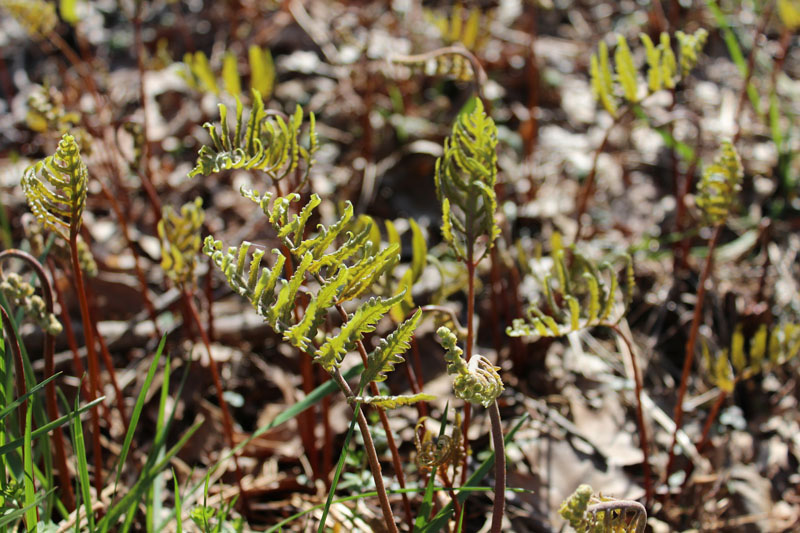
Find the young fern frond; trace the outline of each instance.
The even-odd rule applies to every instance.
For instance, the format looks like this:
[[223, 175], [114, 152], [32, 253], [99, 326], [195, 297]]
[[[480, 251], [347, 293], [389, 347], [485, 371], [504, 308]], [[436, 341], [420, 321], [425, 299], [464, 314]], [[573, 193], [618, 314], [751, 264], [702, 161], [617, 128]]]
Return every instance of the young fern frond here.
[[[564, 249], [559, 249], [553, 254], [554, 268], [558, 282], [558, 291], [562, 305], [557, 304], [556, 290], [552, 285], [553, 275], [547, 275], [543, 281], [543, 295], [553, 316], [547, 314], [533, 301], [528, 309], [528, 319], [515, 319], [506, 331], [507, 335], [514, 337], [537, 335], [544, 337], [560, 337], [577, 330], [600, 325], [612, 325], [618, 322], [625, 314], [632, 298], [632, 292], [635, 285], [632, 262], [629, 256], [623, 256], [625, 263], [625, 291], [623, 295], [624, 310], [618, 317], [612, 317], [616, 302], [616, 297], [619, 287], [616, 274], [611, 264], [604, 262], [597, 267], [593, 262], [581, 255], [573, 252], [573, 264], [571, 270], [567, 266]], [[608, 282], [604, 281], [604, 272], [608, 273]]]
[[[604, 40], [599, 42], [597, 53], [592, 55], [590, 65], [591, 86], [595, 96], [610, 115], [617, 117], [621, 100], [630, 104], [635, 104], [640, 101], [639, 77], [629, 46], [623, 36], [617, 36], [617, 45], [614, 56], [616, 72], [614, 76], [610, 62], [608, 48]], [[661, 32], [659, 39], [659, 45], [655, 45], [648, 35], [640, 33], [640, 39], [645, 48], [647, 64], [647, 81], [645, 94], [649, 95], [662, 89], [671, 89], [675, 87], [676, 81], [685, 78], [698, 62], [698, 55], [707, 38], [707, 30], [701, 29], [690, 35], [676, 31], [680, 57], [680, 71], [673, 51], [669, 33]]]
[[585, 484], [579, 486], [573, 494], [562, 503], [559, 513], [577, 533], [644, 533], [647, 521], [647, 513], [643, 505], [635, 501], [610, 499], [599, 496], [594, 496], [592, 488]]
[[[223, 55], [220, 76], [222, 80], [218, 80], [205, 53], [201, 51], [185, 54], [183, 60], [186, 69], [178, 72], [193, 89], [210, 92], [217, 96], [221, 93], [220, 84], [224, 87], [225, 91], [236, 97], [242, 97], [242, 84], [238, 66], [238, 59], [233, 53], [228, 51]], [[259, 92], [264, 99], [269, 99], [272, 93], [276, 76], [274, 63], [269, 49], [252, 45], [248, 50], [248, 59], [250, 71], [250, 88]]]
[[427, 402], [437, 399], [432, 395], [424, 393], [418, 393], [411, 395], [375, 396], [356, 396], [352, 398], [352, 401], [370, 405], [385, 410], [392, 409], [396, 409], [401, 407], [413, 405], [420, 402]]
[[476, 97], [472, 111], [461, 113], [454, 125], [451, 137], [445, 140], [444, 153], [436, 162], [436, 191], [443, 208], [443, 236], [461, 260], [472, 260], [468, 251], [481, 237], [486, 238], [485, 251], [489, 250], [500, 231], [494, 219], [496, 200], [494, 188], [497, 176], [497, 129], [492, 119], [484, 111], [482, 102]]
[[461, 418], [457, 412], [451, 435], [443, 434], [436, 436], [426, 429], [421, 440], [419, 436], [427, 417], [420, 418], [415, 428], [415, 446], [417, 453], [415, 461], [419, 470], [424, 473], [430, 472], [433, 468], [446, 467], [451, 464], [457, 469], [462, 457], [463, 443], [463, 438], [461, 430]]
[[79, 230], [87, 193], [88, 171], [80, 155], [79, 148], [74, 138], [68, 134], [64, 134], [54, 155], [48, 157], [27, 168], [22, 178], [21, 183], [31, 210], [41, 224], [67, 240]]
[[174, 211], [171, 206], [165, 206], [162, 211], [162, 218], [158, 223], [157, 228], [161, 244], [162, 258], [161, 267], [173, 281], [179, 285], [192, 281], [198, 253], [201, 247], [201, 230], [205, 215], [202, 205], [202, 199], [198, 197], [192, 202], [187, 203], [182, 206], [179, 214]]
[[262, 48], [255, 45], [251, 45], [248, 50], [248, 57], [251, 77], [250, 82], [251, 89], [257, 91], [267, 99], [271, 96], [274, 88], [276, 73], [273, 59], [269, 48]]
[[737, 325], [730, 341], [730, 348], [721, 350], [716, 356], [712, 356], [706, 342], [702, 343], [703, 354], [708, 372], [713, 383], [727, 393], [732, 393], [736, 382], [746, 379], [763, 372], [767, 372], [794, 359], [800, 352], [800, 325], [793, 323], [787, 323], [770, 329], [763, 323], [750, 339], [748, 347], [741, 324]]
[[741, 188], [741, 183], [743, 176], [743, 170], [740, 158], [735, 148], [731, 142], [727, 140], [722, 143], [715, 162], [705, 168], [698, 187], [697, 205], [702, 210], [705, 217], [712, 225], [724, 223], [727, 218]]
[[31, 318], [47, 333], [56, 337], [62, 330], [62, 326], [54, 314], [47, 312], [47, 308], [44, 300], [40, 296], [36, 295], [34, 287], [28, 282], [24, 281], [20, 275], [15, 273], [10, 273], [0, 281], [0, 290], [7, 299], [23, 311], [25, 315]]
[[462, 358], [463, 351], [457, 346], [458, 337], [448, 328], [443, 326], [437, 330], [437, 334], [443, 347], [447, 350], [445, 357], [447, 364], [447, 373], [454, 376], [453, 387], [456, 397], [471, 403], [478, 403], [485, 407], [489, 407], [504, 390], [504, 386], [501, 378], [498, 373], [499, 367], [495, 367], [484, 357], [478, 354], [474, 354], [468, 363]]
[[252, 90], [253, 105], [246, 125], [243, 120], [243, 106], [237, 97], [235, 130], [232, 135], [227, 120], [228, 108], [223, 104], [219, 104], [220, 114], [220, 127], [209, 123], [204, 124], [212, 140], [212, 146], [206, 145], [202, 146], [198, 154], [195, 168], [189, 173], [189, 177], [200, 175], [207, 176], [224, 170], [241, 168], [249, 170], [259, 170], [265, 173], [274, 181], [278, 181], [296, 169], [301, 160], [305, 161], [306, 175], [314, 162], [312, 157], [318, 146], [313, 112], [309, 116], [309, 144], [307, 148], [300, 145], [299, 139], [303, 116], [303, 109], [298, 105], [295, 112], [286, 122], [281, 116], [267, 116], [260, 92]]
[[462, 4], [458, 3], [453, 6], [450, 17], [427, 10], [425, 12], [426, 17], [439, 31], [445, 43], [450, 44], [461, 43], [466, 49], [476, 50], [484, 47], [488, 41], [489, 32], [480, 32], [481, 28], [487, 28], [491, 21], [491, 13], [483, 14], [479, 8], [475, 7], [471, 8], [465, 18]]

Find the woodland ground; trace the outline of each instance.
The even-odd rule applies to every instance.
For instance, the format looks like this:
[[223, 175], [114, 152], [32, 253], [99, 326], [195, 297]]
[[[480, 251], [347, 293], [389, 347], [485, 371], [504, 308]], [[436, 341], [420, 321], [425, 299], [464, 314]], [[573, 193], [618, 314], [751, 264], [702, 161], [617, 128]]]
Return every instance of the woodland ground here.
[[[555, 234], [590, 258], [623, 251], [632, 255], [637, 287], [621, 330], [631, 339], [643, 382], [642, 400], [655, 497], [648, 503], [649, 531], [800, 531], [800, 387], [797, 360], [737, 382], [710, 430], [710, 446], [690, 459], [678, 452], [675, 473], [696, 462], [692, 478], [663, 480], [672, 433], [672, 419], [709, 233], [693, 200], [694, 184], [724, 139], [736, 135], [745, 175], [737, 206], [721, 234], [707, 287], [700, 337], [714, 354], [728, 346], [737, 323], [750, 339], [760, 324], [797, 323], [800, 310], [799, 162], [800, 64], [797, 33], [786, 30], [771, 1], [699, 1], [510, 0], [463, 5], [464, 22], [473, 7], [480, 16], [479, 38], [471, 45], [489, 77], [483, 91], [498, 129], [498, 216], [502, 233], [492, 257], [481, 263], [476, 301], [477, 350], [499, 366], [507, 389], [499, 400], [505, 430], [529, 414], [508, 448], [508, 486], [524, 490], [507, 493], [507, 531], [566, 531], [557, 508], [583, 482], [609, 497], [646, 501], [630, 348], [607, 328], [581, 330], [559, 339], [509, 338], [504, 330], [540, 292]], [[259, 209], [236, 192], [243, 183], [266, 189], [272, 185], [257, 173], [240, 170], [187, 179], [200, 146], [209, 140], [202, 123], [219, 121], [217, 102], [231, 97], [185, 79], [184, 53], [204, 50], [218, 75], [226, 50], [238, 57], [243, 80], [249, 80], [248, 46], [268, 47], [275, 62], [275, 83], [266, 107], [291, 113], [297, 103], [315, 114], [321, 144], [308, 186], [323, 197], [326, 217], [351, 200], [357, 213], [395, 222], [403, 237], [403, 265], [411, 260], [409, 217], [422, 226], [431, 255], [442, 257], [441, 212], [434, 185], [434, 164], [455, 117], [472, 93], [472, 84], [388, 64], [391, 54], [420, 54], [451, 43], [431, 19], [460, 12], [449, 3], [385, 2], [144, 1], [142, 24], [145, 107], [141, 100], [133, 1], [77, 1], [78, 24], [61, 21], [55, 29], [97, 85], [96, 95], [54, 40], [30, 37], [12, 16], [0, 16], [0, 186], [4, 214], [2, 247], [30, 249], [29, 210], [19, 183], [25, 167], [53, 152], [61, 134], [56, 130], [39, 131], [30, 123], [31, 96], [43, 87], [68, 113], [89, 167], [90, 181], [83, 231], [99, 270], [88, 282], [100, 334], [112, 359], [125, 410], [132, 410], [159, 342], [134, 267], [134, 249], [173, 364], [170, 404], [177, 407], [170, 443], [201, 417], [205, 422], [170, 463], [182, 488], [198, 482], [229, 449], [203, 343], [162, 269], [155, 208], [141, 181], [151, 180], [158, 202], [177, 208], [199, 196], [205, 209], [205, 230], [228, 243], [271, 238]], [[200, 256], [196, 292], [240, 443], [323, 381], [324, 371], [301, 366], [297, 352], [279, 338]], [[352, 414], [338, 391], [303, 415], [261, 434], [243, 450], [240, 459], [250, 512], [247, 526], [259, 531], [323, 501]], [[645, 102], [646, 119], [631, 113], [616, 125], [591, 95], [590, 58], [603, 38], [613, 47], [616, 33], [626, 37], [639, 66], [645, 63], [639, 33], [709, 30], [698, 64], [675, 92], [661, 91]], [[431, 318], [417, 331], [417, 371], [424, 391], [438, 397], [426, 407], [432, 420], [439, 420], [446, 402], [459, 410]], [[719, 392], [702, 360], [699, 341], [684, 403], [683, 434], [695, 447]], [[410, 407], [389, 412], [408, 484], [419, 482], [413, 433], [421, 412]], [[146, 401], [127, 468], [133, 472], [147, 457], [154, 438], [162, 374], [159, 370]], [[370, 490], [372, 481], [358, 439], [336, 493], [345, 496]], [[368, 523], [381, 515], [374, 497], [333, 505], [332, 518], [354, 531], [351, 512]], [[112, 468], [127, 429], [114, 407], [101, 427], [106, 468]], [[71, 400], [79, 387], [66, 334], [57, 338], [58, 384]], [[217, 507], [239, 491], [230, 460], [210, 478], [209, 504]], [[489, 421], [484, 409], [476, 409], [469, 435], [476, 465], [490, 448]], [[492, 498], [481, 492], [470, 497], [464, 531], [487, 530]], [[725, 36], [738, 42], [746, 62], [753, 47], [752, 82], [762, 108], [755, 111]], [[431, 303], [444, 283], [430, 262], [413, 292], [416, 304]], [[451, 264], [447, 303], [465, 323], [466, 312], [459, 267]], [[67, 276], [57, 277], [80, 346], [84, 346], [78, 304]], [[43, 371], [41, 332], [26, 322], [21, 334], [37, 372]], [[373, 426], [388, 485], [398, 486], [376, 416]], [[411, 392], [402, 364], [386, 383], [394, 394]], [[287, 525], [285, 531], [312, 531], [321, 514], [317, 510]], [[698, 155], [688, 159], [665, 144], [665, 131]], [[115, 392], [104, 372], [106, 404], [116, 406]], [[398, 496], [391, 497], [398, 520], [408, 528]], [[172, 503], [172, 476], [166, 471], [164, 499]], [[590, 173], [593, 179], [585, 210], [579, 207]], [[187, 512], [203, 498], [201, 492], [182, 501]], [[732, 33], [725, 33], [713, 9], [718, 6]], [[180, 376], [188, 364], [188, 379], [177, 397]], [[137, 142], [146, 118], [147, 147]], [[317, 456], [308, 456], [309, 427]], [[771, 89], [777, 102], [769, 118]]]

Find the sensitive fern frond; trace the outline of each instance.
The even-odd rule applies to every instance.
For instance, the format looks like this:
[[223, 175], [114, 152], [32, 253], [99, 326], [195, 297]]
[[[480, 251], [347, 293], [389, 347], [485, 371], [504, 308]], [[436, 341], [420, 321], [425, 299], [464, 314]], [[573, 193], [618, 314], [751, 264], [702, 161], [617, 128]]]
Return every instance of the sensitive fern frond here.
[[644, 533], [647, 521], [647, 515], [645, 507], [636, 501], [622, 500], [616, 500], [594, 495], [591, 486], [583, 484], [579, 486], [573, 494], [562, 503], [559, 513], [577, 533]]
[[731, 393], [736, 383], [760, 373], [766, 372], [795, 358], [800, 352], [800, 324], [787, 323], [770, 329], [763, 323], [749, 340], [749, 347], [741, 324], [737, 325], [730, 341], [730, 348], [721, 350], [716, 356], [712, 356], [706, 342], [702, 346], [706, 367], [714, 384], [727, 393]]
[[468, 364], [462, 357], [463, 352], [457, 345], [457, 336], [448, 328], [443, 326], [437, 330], [437, 334], [443, 347], [447, 350], [445, 357], [447, 364], [447, 372], [454, 377], [453, 387], [456, 397], [472, 403], [478, 403], [486, 407], [492, 404], [504, 389], [503, 381], [497, 372], [499, 368], [491, 364], [487, 359], [480, 355], [474, 353]]
[[709, 222], [716, 225], [724, 222], [727, 218], [738, 193], [741, 188], [741, 181], [743, 177], [743, 170], [740, 158], [735, 148], [731, 142], [726, 140], [722, 144], [714, 163], [705, 168], [700, 182], [698, 186], [698, 194], [696, 202]]
[[421, 311], [417, 310], [410, 318], [399, 325], [387, 338], [380, 340], [379, 344], [368, 356], [366, 367], [361, 377], [360, 389], [373, 381], [384, 381], [389, 373], [394, 370], [394, 365], [401, 363], [404, 359], [401, 354], [408, 350], [410, 341], [421, 317]]
[[198, 197], [192, 202], [187, 203], [182, 206], [179, 214], [174, 211], [171, 206], [164, 206], [162, 213], [162, 218], [158, 223], [157, 228], [161, 243], [162, 258], [161, 267], [173, 281], [180, 285], [187, 283], [193, 279], [197, 255], [201, 247], [201, 230], [205, 215], [202, 205], [202, 199]]
[[437, 398], [432, 395], [424, 393], [418, 393], [411, 395], [377, 396], [356, 396], [352, 398], [352, 401], [364, 404], [368, 404], [383, 410], [399, 408], [405, 406], [413, 405], [420, 402], [429, 402]]
[[21, 181], [30, 208], [41, 224], [55, 232], [67, 240], [79, 230], [87, 193], [88, 171], [80, 156], [79, 148], [72, 135], [64, 134], [54, 155], [42, 160], [27, 168]]
[[489, 250], [500, 231], [494, 219], [496, 207], [496, 197], [494, 189], [497, 175], [497, 129], [493, 120], [485, 113], [481, 99], [475, 99], [472, 111], [460, 114], [454, 125], [452, 135], [444, 142], [444, 154], [436, 161], [436, 190], [443, 209], [443, 236], [461, 260], [473, 260], [468, 251], [481, 236], [486, 239], [485, 249]]
[[[600, 325], [611, 325], [617, 323], [625, 314], [632, 297], [632, 292], [635, 285], [632, 261], [629, 256], [624, 255], [625, 267], [625, 291], [623, 295], [624, 307], [622, 313], [616, 317], [612, 316], [614, 311], [619, 287], [616, 274], [611, 264], [605, 262], [597, 266], [590, 260], [574, 252], [572, 268], [568, 268], [564, 250], [558, 249], [553, 256], [555, 275], [548, 275], [543, 282], [543, 295], [551, 313], [547, 314], [533, 301], [527, 311], [528, 319], [515, 319], [506, 331], [507, 335], [514, 337], [537, 335], [544, 337], [559, 337], [584, 328]], [[558, 281], [558, 288], [553, 288], [553, 277]]]
[[243, 120], [243, 106], [237, 97], [235, 131], [231, 133], [227, 120], [228, 109], [224, 104], [220, 104], [220, 127], [209, 123], [204, 124], [212, 140], [212, 146], [205, 145], [200, 149], [195, 168], [189, 173], [189, 177], [200, 175], [207, 176], [224, 170], [241, 168], [249, 170], [259, 170], [265, 172], [272, 180], [277, 181], [296, 169], [302, 159], [305, 163], [307, 172], [313, 164], [312, 157], [318, 146], [313, 112], [309, 116], [309, 144], [307, 148], [301, 146], [299, 142], [300, 130], [303, 119], [303, 109], [298, 105], [294, 114], [286, 122], [281, 116], [267, 116], [260, 92], [253, 90], [253, 104], [246, 126]]
[[53, 313], [48, 313], [45, 302], [40, 296], [36, 295], [34, 287], [23, 279], [19, 274], [14, 273], [10, 273], [0, 281], [0, 292], [11, 302], [23, 311], [25, 315], [31, 318], [46, 332], [51, 335], [58, 335], [62, 330], [62, 326]]

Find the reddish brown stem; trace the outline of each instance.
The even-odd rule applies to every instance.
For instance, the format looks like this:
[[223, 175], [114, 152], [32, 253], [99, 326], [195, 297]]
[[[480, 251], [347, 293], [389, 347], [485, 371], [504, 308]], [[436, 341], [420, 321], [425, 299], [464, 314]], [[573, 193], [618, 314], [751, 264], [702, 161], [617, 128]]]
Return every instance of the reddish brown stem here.
[[700, 278], [699, 283], [693, 317], [685, 350], [685, 357], [678, 394], [673, 417], [675, 424], [675, 428], [673, 432], [665, 475], [665, 480], [668, 480], [673, 468], [675, 456], [675, 448], [678, 432], [681, 427], [683, 415], [683, 402], [686, 391], [694, 357], [695, 346], [702, 317], [703, 306], [706, 289], [706, 282], [711, 273], [713, 262], [713, 253], [722, 229], [722, 224], [716, 224], [708, 244], [708, 252]]
[[[209, 361], [209, 366], [214, 384], [220, 408], [222, 415], [223, 427], [228, 444], [232, 450], [237, 446], [234, 437], [233, 422], [226, 402], [224, 398], [224, 392], [216, 362], [211, 351], [210, 343], [209, 339], [191, 295], [184, 286], [182, 289], [182, 297], [191, 318], [197, 328], [206, 349]], [[244, 509], [249, 513], [248, 499], [242, 483], [243, 475], [238, 460], [238, 453], [234, 453], [233, 457], [239, 491]]]
[[[64, 505], [71, 511], [75, 506], [75, 501], [67, 465], [63, 431], [62, 426], [54, 428], [53, 439], [56, 455], [56, 461], [58, 469]], [[12, 249], [0, 253], [0, 257], [5, 258], [15, 257], [22, 260], [33, 269], [37, 276], [41, 287], [47, 313], [52, 315], [54, 311], [54, 302], [52, 286], [42, 265], [31, 255], [20, 250]], [[55, 339], [53, 335], [45, 331], [44, 353], [45, 371], [45, 378], [49, 378], [55, 375], [55, 366], [54, 359]], [[45, 391], [48, 416], [51, 420], [56, 420], [59, 416], [58, 411], [55, 384], [52, 380], [46, 387]]]
[[[712, 407], [712, 408], [704, 424], [700, 440], [696, 448], [698, 453], [702, 453], [705, 448], [710, 442], [710, 434], [711, 428], [727, 398], [728, 393], [724, 390], [720, 390], [720, 393]], [[687, 485], [692, 473], [694, 469], [694, 464], [689, 461], [684, 470], [685, 474], [682, 488], [682, 492]]]
[[653, 496], [653, 487], [649, 462], [649, 444], [646, 427], [644, 420], [643, 409], [641, 397], [643, 388], [642, 381], [638, 367], [637, 357], [634, 352], [632, 343], [625, 334], [621, 331], [617, 325], [612, 325], [611, 328], [623, 341], [626, 345], [630, 356], [634, 378], [636, 402], [637, 422], [640, 434], [640, 445], [643, 455], [643, 469], [646, 503], [646, 507], [651, 504]]
[[[79, 261], [77, 242], [78, 233], [77, 226], [73, 225], [71, 229], [69, 242], [72, 267], [76, 286], [87, 353], [87, 358], [89, 373], [89, 385], [90, 401], [94, 400], [101, 389], [99, 375], [100, 371], [99, 362], [95, 348], [95, 340], [82, 273]], [[97, 406], [92, 406], [91, 411], [93, 448], [95, 472], [95, 487], [97, 494], [101, 494], [103, 487], [103, 465], [102, 450], [100, 440], [100, 431], [99, 416]]]
[[[18, 339], [11, 320], [5, 309], [0, 305], [0, 311], [2, 315], [3, 330], [7, 339], [14, 363], [15, 369], [15, 376], [17, 395], [19, 397], [25, 394], [27, 390], [22, 357]], [[24, 435], [25, 430], [26, 408], [26, 403], [24, 402], [18, 406], [18, 419], [20, 435]]]

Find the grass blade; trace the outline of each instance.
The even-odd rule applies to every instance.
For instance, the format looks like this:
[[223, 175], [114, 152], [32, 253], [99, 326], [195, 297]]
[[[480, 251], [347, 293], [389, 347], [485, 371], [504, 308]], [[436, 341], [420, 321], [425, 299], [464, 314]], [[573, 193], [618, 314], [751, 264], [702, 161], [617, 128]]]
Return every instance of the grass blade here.
[[32, 438], [32, 414], [33, 410], [32, 401], [28, 401], [26, 411], [23, 454], [24, 468], [24, 504], [27, 509], [25, 513], [25, 521], [28, 531], [36, 531], [36, 527], [38, 520], [38, 513], [36, 505], [34, 481], [33, 463], [32, 458], [33, 453]]

